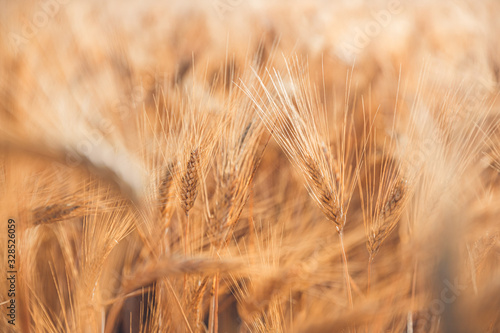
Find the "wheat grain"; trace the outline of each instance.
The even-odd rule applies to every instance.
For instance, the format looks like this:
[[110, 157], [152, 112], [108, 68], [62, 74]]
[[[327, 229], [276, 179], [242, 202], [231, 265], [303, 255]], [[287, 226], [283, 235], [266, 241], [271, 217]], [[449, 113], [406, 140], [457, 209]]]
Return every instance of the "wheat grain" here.
[[199, 176], [198, 172], [199, 164], [199, 157], [198, 148], [197, 148], [190, 152], [190, 157], [186, 167], [186, 171], [184, 175], [181, 179], [181, 206], [184, 211], [187, 216], [190, 210], [193, 206], [195, 201], [198, 194], [198, 186]]
[[85, 207], [79, 205], [63, 204], [55, 204], [48, 206], [35, 208], [32, 212], [35, 225], [55, 223], [77, 217], [83, 217], [85, 214]]
[[322, 175], [320, 170], [318, 167], [316, 162], [309, 157], [305, 161], [307, 173], [312, 182], [312, 189], [314, 193], [314, 197], [327, 218], [334, 223], [339, 230], [342, 228], [345, 222], [345, 218], [342, 213], [342, 210], [339, 205], [338, 200], [334, 196], [333, 189], [329, 189], [327, 183]]

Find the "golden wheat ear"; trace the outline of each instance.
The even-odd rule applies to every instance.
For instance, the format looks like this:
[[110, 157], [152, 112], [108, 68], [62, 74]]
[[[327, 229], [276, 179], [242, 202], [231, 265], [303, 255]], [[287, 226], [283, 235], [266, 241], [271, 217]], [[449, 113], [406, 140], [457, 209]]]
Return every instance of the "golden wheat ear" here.
[[228, 102], [229, 114], [220, 139], [219, 150], [214, 162], [216, 181], [215, 195], [211, 203], [210, 211], [207, 215], [213, 217], [208, 221], [215, 247], [224, 247], [230, 238], [243, 209], [249, 197], [251, 183], [264, 150], [259, 151], [261, 138], [264, 131], [264, 126], [257, 118], [250, 100], [238, 89]]
[[180, 178], [180, 189], [181, 207], [186, 215], [186, 217], [193, 206], [195, 201], [198, 194], [199, 172], [200, 163], [199, 158], [198, 148], [194, 148], [190, 153], [190, 156], [186, 166], [184, 175]]
[[180, 206], [187, 217], [190, 211], [193, 207], [203, 184], [217, 146], [216, 145], [220, 130], [220, 123], [217, 122], [217, 116], [211, 113], [210, 109], [206, 109], [200, 105], [189, 105], [184, 111], [189, 115], [181, 120], [181, 128], [179, 134], [173, 133], [169, 133], [170, 139], [176, 144], [172, 146], [180, 147], [175, 154], [177, 163], [174, 177]]
[[392, 232], [396, 227], [408, 202], [411, 197], [412, 187], [407, 179], [400, 177], [391, 181], [387, 191], [376, 204], [375, 213], [373, 217], [373, 221], [367, 223], [369, 224], [367, 234], [368, 239], [367, 244], [370, 260], [373, 261], [375, 256], [378, 252], [382, 243]]
[[252, 98], [259, 115], [268, 128], [291, 162], [304, 176], [306, 185], [313, 199], [327, 217], [333, 224], [339, 233], [343, 230], [346, 220], [347, 211], [356, 185], [361, 163], [353, 118], [348, 105], [343, 110], [326, 108], [327, 103], [321, 100], [318, 94], [318, 89], [312, 85], [307, 66], [296, 57], [289, 61], [285, 61], [286, 69], [284, 76], [276, 69], [266, 71], [266, 75], [258, 77], [260, 86], [244, 87], [246, 93]]
[[321, 102], [316, 88], [312, 85], [307, 66], [295, 57], [291, 62], [285, 61], [286, 68], [285, 77], [276, 69], [267, 72], [267, 76], [259, 77], [259, 87], [244, 88], [254, 103], [259, 115], [291, 162], [303, 175], [311, 197], [334, 227], [339, 236], [341, 247], [348, 301], [351, 309], [353, 306], [350, 277], [348, 272], [346, 252], [344, 246], [343, 233], [346, 222], [346, 216], [355, 188], [359, 174], [361, 160], [358, 154], [359, 150], [353, 117], [347, 105], [344, 110], [327, 109], [326, 104]]
[[34, 223], [35, 225], [44, 224], [49, 224], [58, 222], [62, 221], [76, 217], [81, 217], [85, 216], [85, 208], [79, 205], [65, 204], [53, 204], [53, 205], [38, 207], [33, 209]]
[[373, 261], [383, 242], [396, 227], [413, 192], [416, 179], [415, 174], [406, 171], [405, 162], [396, 155], [396, 143], [392, 138], [378, 135], [378, 130], [373, 128], [367, 140], [365, 153], [363, 157], [364, 163], [358, 181], [363, 219], [367, 241], [366, 242], [371, 261]]

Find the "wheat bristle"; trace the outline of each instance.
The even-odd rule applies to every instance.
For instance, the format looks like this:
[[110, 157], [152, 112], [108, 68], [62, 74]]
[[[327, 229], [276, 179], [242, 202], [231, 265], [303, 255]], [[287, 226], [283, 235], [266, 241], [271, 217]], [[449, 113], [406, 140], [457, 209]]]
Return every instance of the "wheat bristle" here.
[[160, 182], [159, 191], [160, 211], [161, 217], [165, 217], [167, 214], [169, 199], [170, 190], [173, 180], [173, 174], [172, 176], [173, 171], [174, 163], [170, 162], [163, 174], [163, 176]]

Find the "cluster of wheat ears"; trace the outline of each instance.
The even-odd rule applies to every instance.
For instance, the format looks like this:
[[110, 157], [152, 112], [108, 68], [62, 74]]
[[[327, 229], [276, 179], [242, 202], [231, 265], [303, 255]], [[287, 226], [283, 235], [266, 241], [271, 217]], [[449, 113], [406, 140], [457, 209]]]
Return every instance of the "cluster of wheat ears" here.
[[[16, 311], [15, 326], [2, 313], [0, 323], [3, 332], [500, 332], [500, 105], [496, 99], [499, 89], [500, 44], [497, 40], [499, 4], [494, 1], [400, 3], [404, 8], [351, 60], [336, 47], [346, 40], [343, 34], [353, 19], [374, 25], [373, 10], [368, 4], [324, 3], [248, 2], [192, 3], [129, 3], [76, 1], [4, 2], [0, 41], [0, 267], [7, 273], [8, 219], [16, 221]], [[7, 314], [9, 284], [0, 281], [1, 312]], [[48, 23], [40, 24], [43, 12]]]

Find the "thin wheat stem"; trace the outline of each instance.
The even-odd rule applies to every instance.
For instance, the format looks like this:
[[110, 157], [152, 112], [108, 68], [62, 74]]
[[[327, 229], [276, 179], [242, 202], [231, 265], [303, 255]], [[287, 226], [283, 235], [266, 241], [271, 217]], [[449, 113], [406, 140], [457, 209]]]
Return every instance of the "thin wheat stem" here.
[[346, 253], [344, 245], [343, 233], [342, 229], [340, 232], [339, 230], [339, 238], [341, 247], [341, 251], [343, 262], [344, 273], [347, 291], [348, 300], [350, 309], [353, 309], [353, 305], [352, 292], [350, 284], [350, 279], [348, 269], [348, 265]]
[[189, 227], [189, 214], [186, 214], [186, 223], [184, 229], [184, 255], [187, 256], [188, 252], [188, 245]]
[[250, 191], [249, 218], [249, 248], [252, 249], [254, 248], [254, 237], [255, 239], [254, 230], [253, 209], [254, 202], [254, 198], [253, 181], [251, 181], [250, 186]]
[[[189, 218], [189, 213], [186, 213], [186, 222], [184, 230], [184, 256], [187, 257], [187, 250], [188, 238]], [[187, 297], [187, 275], [185, 272], [184, 276], [183, 287], [183, 293], [184, 297]]]
[[417, 274], [418, 262], [419, 261], [415, 260], [413, 276], [412, 277], [412, 291], [411, 295], [410, 312], [413, 313], [415, 304], [416, 286], [417, 278]]
[[215, 277], [215, 281], [214, 300], [214, 333], [217, 333], [218, 331], [218, 301], [219, 277], [219, 273], [217, 273]]
[[370, 293], [371, 279], [371, 273], [373, 258], [370, 254], [369, 262], [368, 260], [367, 275], [367, 295], [368, 297]]
[[218, 273], [216, 274], [215, 274], [212, 286], [212, 290], [210, 310], [209, 328], [209, 332], [212, 333], [217, 333], [218, 331], [218, 299], [219, 277], [219, 273]]
[[176, 294], [174, 289], [169, 280], [167, 278], [166, 283], [170, 291], [174, 297], [174, 299], [182, 315], [184, 321], [189, 332], [193, 333], [193, 332], [186, 315], [181, 304], [179, 299]]

